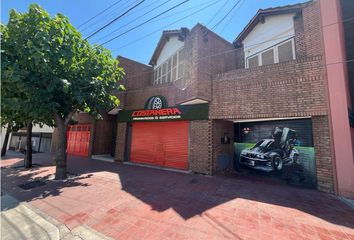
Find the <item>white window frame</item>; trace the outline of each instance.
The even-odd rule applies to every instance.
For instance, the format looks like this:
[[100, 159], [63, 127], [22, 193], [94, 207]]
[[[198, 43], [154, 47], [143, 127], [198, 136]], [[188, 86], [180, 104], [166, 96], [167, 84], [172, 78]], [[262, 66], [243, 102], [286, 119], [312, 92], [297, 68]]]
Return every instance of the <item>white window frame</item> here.
[[263, 66], [261, 54], [271, 49], [273, 49], [274, 59], [274, 64], [279, 63], [279, 59], [278, 48], [279, 46], [291, 41], [292, 45], [292, 50], [293, 60], [297, 59], [296, 58], [295, 44], [294, 37], [291, 38], [286, 40], [285, 40], [273, 46], [261, 51], [257, 53], [247, 57], [245, 63], [247, 70], [249, 67], [249, 59], [254, 57], [257, 56], [258, 58], [258, 66]]
[[[178, 74], [179, 58], [180, 53], [183, 49], [185, 47], [181, 47], [163, 62], [159, 65], [154, 67], [154, 72], [153, 77], [154, 75], [153, 84], [156, 85], [163, 84], [173, 82], [172, 81], [173, 63], [173, 57], [176, 53], [177, 54], [176, 63], [176, 80], [180, 79], [182, 78], [178, 78]], [[166, 76], [166, 82], [162, 82], [162, 68], [165, 63], [166, 63], [166, 74], [163, 76]], [[168, 62], [171, 58], [171, 71], [169, 71], [168, 66]], [[170, 81], [168, 82], [167, 81], [168, 78], [167, 75], [170, 74]], [[161, 73], [159, 77], [158, 70], [160, 68], [161, 68]], [[184, 68], [185, 66], [185, 61], [184, 63]], [[155, 77], [155, 73], [156, 75], [156, 80]], [[183, 60], [186, 61], [186, 59]]]

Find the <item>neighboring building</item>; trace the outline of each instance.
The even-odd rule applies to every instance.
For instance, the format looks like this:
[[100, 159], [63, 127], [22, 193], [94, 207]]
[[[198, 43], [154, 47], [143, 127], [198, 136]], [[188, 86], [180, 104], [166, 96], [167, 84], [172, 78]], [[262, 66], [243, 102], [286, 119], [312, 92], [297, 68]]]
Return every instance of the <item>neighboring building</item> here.
[[[54, 130], [55, 129], [46, 125], [45, 125], [41, 127], [38, 125], [34, 125], [32, 131], [32, 148], [34, 153], [48, 153], [51, 151], [52, 135]], [[25, 149], [26, 147], [26, 129], [24, 128], [22, 129], [21, 129], [17, 132], [12, 132], [9, 138], [9, 140], [8, 149], [17, 151], [21, 151]]]
[[[238, 36], [232, 44], [200, 24], [189, 30], [185, 27], [178, 30], [164, 31], [150, 61], [150, 66], [122, 57], [118, 57], [121, 65], [125, 70], [126, 76], [122, 83], [128, 91], [117, 93], [122, 105], [104, 114], [103, 120], [95, 120], [82, 112], [75, 117], [79, 124], [69, 127], [68, 152], [84, 156], [101, 155], [112, 155], [115, 160], [183, 170], [209, 175], [236, 171], [255, 175], [281, 178], [293, 184], [317, 187], [320, 191], [333, 192], [354, 198], [353, 185], [349, 177], [345, 184], [337, 180], [341, 163], [345, 162], [347, 168], [346, 177], [350, 172], [354, 177], [353, 156], [347, 154], [353, 150], [345, 150], [346, 159], [344, 161], [333, 143], [336, 130], [331, 124], [333, 120], [329, 79], [326, 66], [327, 58], [322, 30], [324, 16], [320, 14], [321, 7], [318, 1], [259, 10], [255, 16]], [[342, 124], [349, 126], [348, 118], [342, 117]]]
[[[4, 141], [7, 129], [6, 126], [1, 126], [1, 137], [0, 141], [1, 147], [2, 148]], [[6, 148], [7, 150], [9, 146], [9, 140]], [[9, 138], [10, 140], [10, 137]]]

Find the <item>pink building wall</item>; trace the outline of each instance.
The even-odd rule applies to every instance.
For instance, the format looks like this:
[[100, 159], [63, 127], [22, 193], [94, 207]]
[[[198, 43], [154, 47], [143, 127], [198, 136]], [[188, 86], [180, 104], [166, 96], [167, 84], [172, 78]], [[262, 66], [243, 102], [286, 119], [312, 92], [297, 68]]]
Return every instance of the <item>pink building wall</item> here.
[[335, 165], [334, 168], [336, 175], [336, 190], [339, 195], [354, 199], [354, 168], [353, 145], [353, 135], [354, 131], [350, 128], [348, 116], [348, 108], [350, 108], [350, 100], [348, 78], [346, 64], [345, 46], [341, 13], [340, 0], [319, 0], [320, 4], [322, 27], [328, 83], [328, 96], [330, 112], [329, 119], [332, 125], [331, 133], [332, 135], [332, 148], [334, 161]]

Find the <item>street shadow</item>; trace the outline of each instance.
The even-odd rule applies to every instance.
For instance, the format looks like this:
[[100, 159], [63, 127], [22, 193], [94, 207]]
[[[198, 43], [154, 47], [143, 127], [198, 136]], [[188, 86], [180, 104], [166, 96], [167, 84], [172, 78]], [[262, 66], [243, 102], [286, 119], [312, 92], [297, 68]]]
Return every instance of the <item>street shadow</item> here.
[[[5, 167], [1, 166], [1, 184], [2, 182], [1, 190], [2, 196], [6, 197], [7, 193], [21, 202], [24, 201], [28, 202], [33, 200], [44, 199], [48, 197], [58, 196], [63, 192], [63, 188], [80, 187], [86, 187], [91, 185], [82, 182], [82, 180], [92, 177], [92, 174], [85, 174], [79, 175], [68, 173], [68, 179], [61, 181], [54, 180], [54, 176], [52, 168], [47, 167], [51, 165], [51, 160], [44, 161], [43, 159], [39, 160], [35, 158], [33, 160], [33, 167], [29, 169], [24, 168], [22, 162], [18, 161]], [[2, 210], [7, 210], [17, 206], [18, 205], [9, 202], [5, 202], [2, 205]]]
[[[77, 175], [72, 181], [60, 182], [52, 182], [29, 191], [20, 190], [17, 195], [22, 201], [60, 195], [63, 188], [80, 186], [84, 187], [88, 185], [81, 183], [82, 179], [92, 177], [103, 172], [111, 173], [112, 179], [109, 179], [109, 186], [113, 186], [111, 191], [119, 188], [150, 206], [154, 211], [163, 212], [171, 208], [184, 219], [189, 219], [197, 215], [201, 215], [208, 210], [218, 207], [227, 211], [232, 208], [245, 209], [259, 208], [260, 213], [262, 208], [269, 208], [270, 211], [263, 211], [264, 214], [279, 213], [279, 206], [284, 208], [282, 214], [302, 212], [306, 213], [334, 224], [354, 228], [354, 210], [333, 195], [313, 190], [290, 186], [284, 183], [258, 177], [236, 174], [228, 177], [222, 176], [207, 176], [182, 173], [116, 163], [105, 162], [81, 157], [69, 156], [68, 161], [68, 171]], [[6, 184], [10, 187], [26, 181], [30, 178], [36, 179], [37, 171], [28, 171], [24, 177], [19, 169], [6, 169], [2, 175], [2, 180], [6, 179]], [[40, 179], [46, 178], [46, 172], [40, 172]], [[38, 171], [46, 171], [46, 167], [41, 167]], [[138, 207], [134, 210], [139, 213], [140, 209]], [[102, 178], [108, 175], [98, 175]], [[52, 159], [48, 157], [47, 162]]]
[[208, 210], [238, 199], [252, 200], [232, 204], [228, 206], [243, 209], [254, 208], [258, 206], [255, 202], [268, 204], [270, 209], [274, 205], [283, 207], [290, 210], [284, 210], [284, 215], [286, 211], [299, 211], [307, 213], [332, 223], [349, 227], [354, 229], [354, 210], [333, 195], [321, 192], [311, 189], [306, 189], [287, 185], [287, 183], [259, 177], [236, 174], [228, 177], [222, 176], [207, 176], [174, 172], [137, 166], [128, 165], [120, 163], [111, 163], [76, 157], [70, 157], [68, 164], [69, 171], [81, 174], [88, 174], [98, 172], [108, 172], [117, 174], [117, 187], [119, 181], [122, 189], [150, 206], [155, 211], [162, 212], [168, 209], [172, 209], [185, 219], [201, 214]]

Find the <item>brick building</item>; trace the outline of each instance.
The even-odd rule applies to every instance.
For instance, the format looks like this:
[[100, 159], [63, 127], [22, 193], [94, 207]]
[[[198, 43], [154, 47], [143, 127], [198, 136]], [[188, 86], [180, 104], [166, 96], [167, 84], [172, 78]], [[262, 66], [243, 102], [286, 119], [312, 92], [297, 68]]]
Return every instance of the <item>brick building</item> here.
[[[110, 155], [117, 161], [149, 165], [182, 170], [209, 175], [238, 172], [264, 177], [279, 178], [298, 185], [315, 187], [325, 192], [338, 192], [336, 183], [331, 121], [329, 110], [326, 66], [320, 9], [320, 4], [317, 0], [304, 3], [259, 10], [232, 44], [199, 23], [191, 29], [183, 28], [179, 30], [164, 30], [148, 65], [119, 56], [120, 65], [125, 69], [126, 75], [122, 82], [128, 90], [116, 93], [121, 101], [120, 106], [103, 114], [103, 120], [95, 120], [82, 112], [75, 117], [79, 124], [69, 127], [68, 152], [85, 156]], [[353, 196], [349, 189], [342, 195]]]

